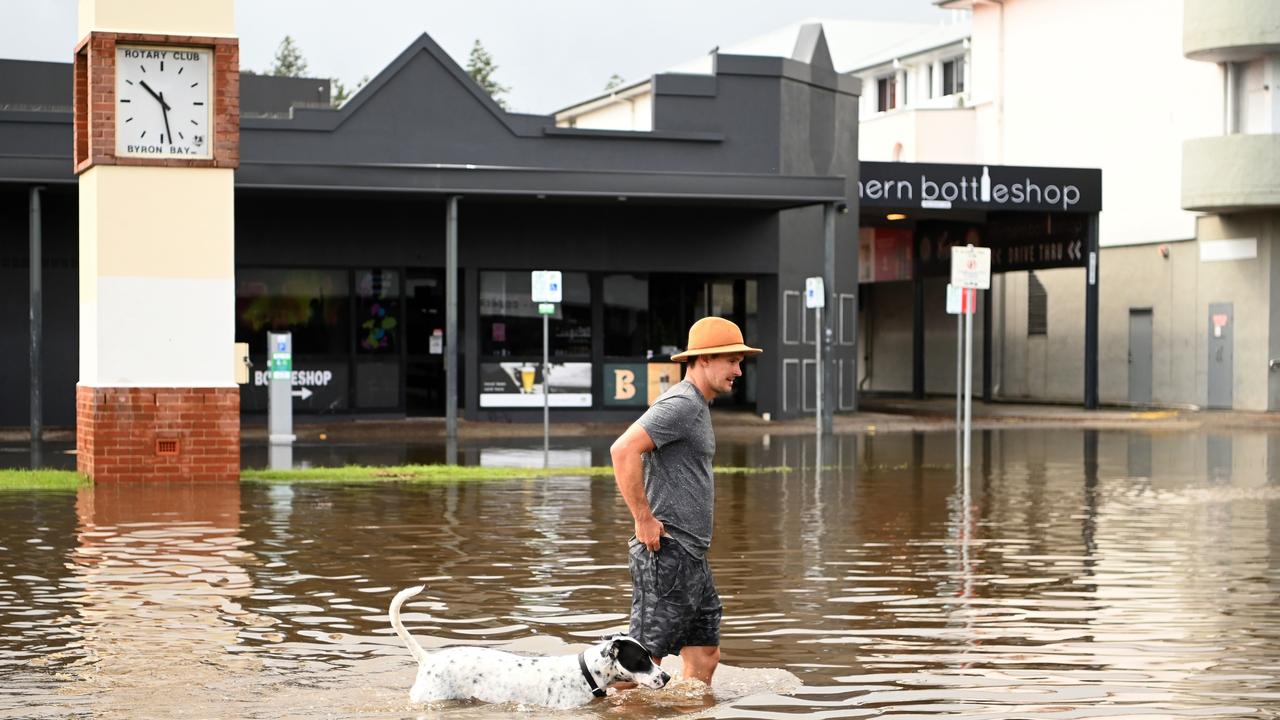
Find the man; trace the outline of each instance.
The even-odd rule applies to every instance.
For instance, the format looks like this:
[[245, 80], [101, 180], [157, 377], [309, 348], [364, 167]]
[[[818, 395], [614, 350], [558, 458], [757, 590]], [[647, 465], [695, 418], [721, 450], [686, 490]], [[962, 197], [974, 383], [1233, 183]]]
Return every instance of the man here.
[[741, 373], [740, 361], [763, 351], [745, 345], [739, 326], [721, 317], [706, 317], [690, 327], [687, 349], [671, 358], [688, 364], [685, 378], [662, 394], [642, 416], [610, 448], [618, 487], [634, 519], [635, 533], [629, 544], [629, 565], [634, 585], [629, 635], [643, 643], [657, 662], [670, 653], [679, 652], [683, 664], [682, 679], [697, 679], [709, 685], [719, 661], [719, 627], [723, 609], [706, 559], [712, 536], [714, 493], [712, 465], [715, 445], [708, 404], [719, 394], [729, 393]]

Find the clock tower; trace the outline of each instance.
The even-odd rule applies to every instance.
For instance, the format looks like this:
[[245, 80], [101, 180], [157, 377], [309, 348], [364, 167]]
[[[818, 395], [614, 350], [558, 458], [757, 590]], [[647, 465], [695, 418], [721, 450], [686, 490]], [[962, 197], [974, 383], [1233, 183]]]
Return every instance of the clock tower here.
[[234, 172], [239, 160], [238, 40], [234, 37], [234, 0], [79, 0], [79, 41], [74, 56], [74, 159], [79, 185], [79, 381], [77, 385], [77, 468], [97, 482], [120, 480], [239, 480], [239, 393], [234, 374]]

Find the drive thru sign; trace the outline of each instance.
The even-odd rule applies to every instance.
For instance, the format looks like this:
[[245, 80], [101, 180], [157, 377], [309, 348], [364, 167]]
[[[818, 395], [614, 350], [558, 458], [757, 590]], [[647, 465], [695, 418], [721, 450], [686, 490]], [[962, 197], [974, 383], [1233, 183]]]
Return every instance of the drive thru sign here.
[[959, 288], [990, 289], [991, 248], [969, 246], [964, 247], [956, 246], [951, 247], [951, 284]]

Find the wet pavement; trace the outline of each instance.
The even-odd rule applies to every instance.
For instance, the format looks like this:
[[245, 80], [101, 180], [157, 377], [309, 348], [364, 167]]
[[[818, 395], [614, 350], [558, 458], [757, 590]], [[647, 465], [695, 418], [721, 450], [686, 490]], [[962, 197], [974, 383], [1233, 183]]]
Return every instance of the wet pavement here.
[[[974, 435], [975, 466], [967, 482], [955, 473], [952, 432], [840, 435], [822, 442], [801, 435], [719, 444], [718, 465], [792, 467], [790, 472], [717, 476], [716, 534], [711, 558], [725, 605], [722, 666], [710, 697], [688, 687], [609, 698], [567, 715], [586, 717], [704, 717], [1280, 718], [1280, 482], [1276, 473], [1280, 436], [1259, 432], [1192, 433], [1057, 429], [984, 431]], [[396, 590], [425, 580], [428, 590], [406, 606], [405, 623], [426, 647], [480, 643], [521, 652], [564, 653], [625, 628], [630, 592], [625, 558], [631, 520], [610, 480], [559, 477], [529, 481], [361, 485], [103, 486], [65, 493], [0, 491], [0, 717], [540, 717], [538, 710], [453, 702], [425, 709], [406, 703], [416, 667], [387, 624], [385, 607]], [[532, 440], [463, 447], [461, 462], [516, 463], [541, 444]], [[588, 438], [556, 443], [565, 460], [597, 459], [608, 441]], [[431, 460], [439, 444], [394, 445], [387, 461]]]

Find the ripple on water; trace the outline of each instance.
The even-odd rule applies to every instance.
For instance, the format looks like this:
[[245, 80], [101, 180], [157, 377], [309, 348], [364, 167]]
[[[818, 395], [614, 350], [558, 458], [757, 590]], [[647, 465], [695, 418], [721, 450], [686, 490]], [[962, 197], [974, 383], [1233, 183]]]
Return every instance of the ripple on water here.
[[[976, 717], [1009, 718], [1276, 717], [1280, 701], [1280, 563], [1280, 489], [1247, 453], [1272, 438], [1241, 433], [1234, 473], [1195, 474], [1203, 436], [1155, 435], [1134, 446], [1124, 433], [1097, 435], [1096, 466], [1061, 449], [1083, 447], [1080, 431], [996, 432], [984, 437], [1000, 464], [975, 473], [968, 496], [948, 470], [951, 435], [921, 436], [924, 462], [915, 466], [911, 437], [838, 438], [837, 469], [717, 479], [717, 532], [712, 562], [725, 604], [722, 664], [709, 696], [696, 684], [619, 695], [566, 715], [573, 717]], [[627, 626], [630, 590], [624, 552], [633, 523], [611, 487], [577, 480], [483, 484], [199, 488], [99, 488], [68, 495], [0, 496], [0, 684], [0, 716], [174, 716], [270, 718], [288, 716], [405, 717], [423, 713], [405, 703], [416, 665], [387, 623], [387, 604], [396, 590], [425, 581], [429, 590], [406, 605], [404, 620], [425, 648], [473, 644], [532, 654], [568, 654]], [[813, 440], [796, 438], [722, 451], [748, 454], [762, 466], [794, 464]], [[446, 718], [539, 717], [538, 710], [452, 701], [428, 712]], [[1134, 447], [1151, 449], [1148, 477], [1129, 472]]]

